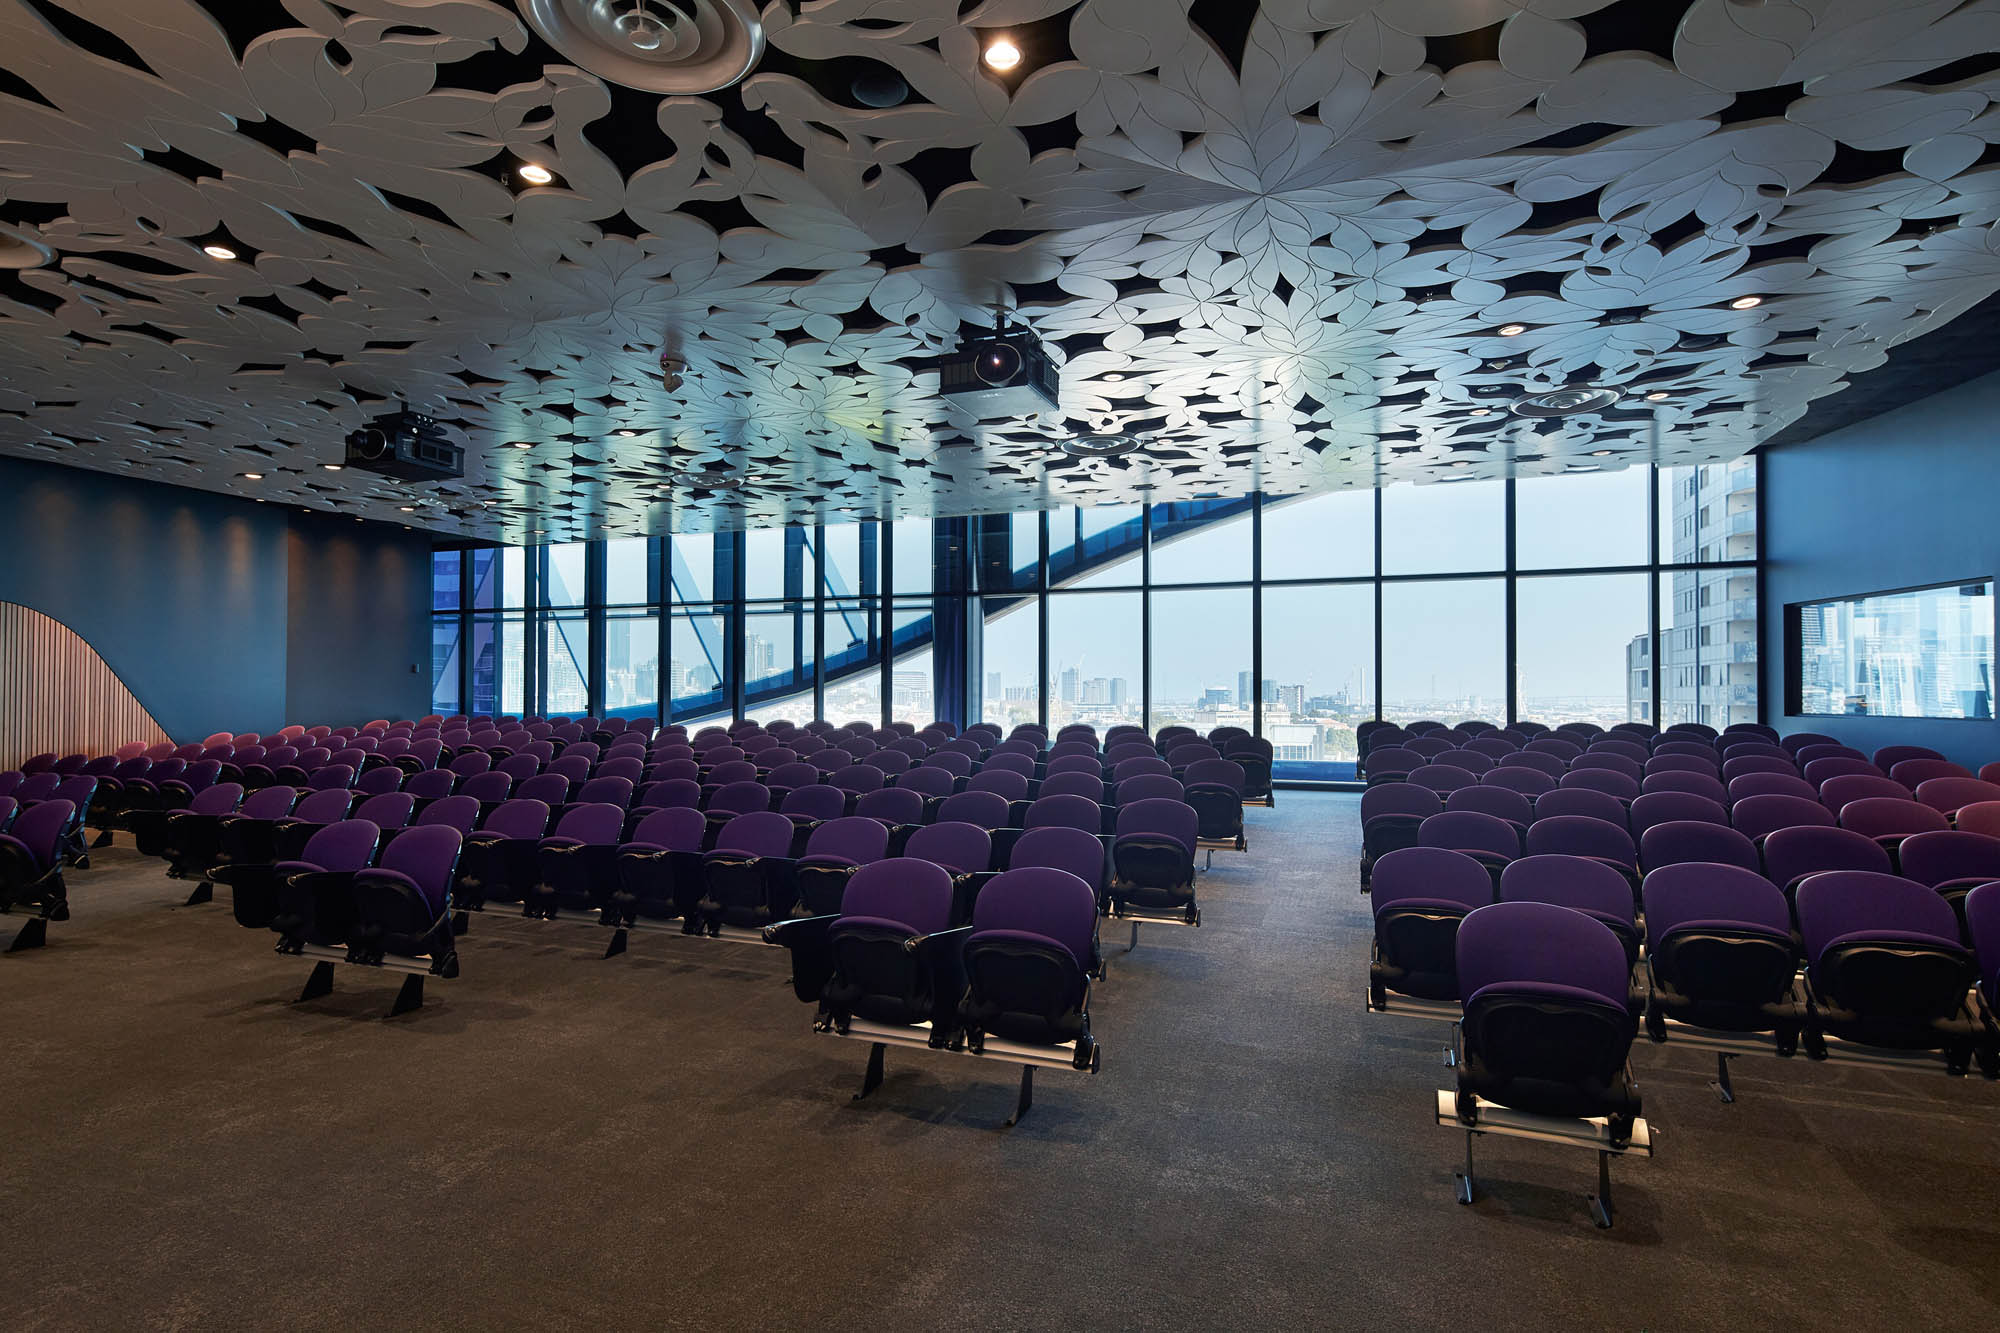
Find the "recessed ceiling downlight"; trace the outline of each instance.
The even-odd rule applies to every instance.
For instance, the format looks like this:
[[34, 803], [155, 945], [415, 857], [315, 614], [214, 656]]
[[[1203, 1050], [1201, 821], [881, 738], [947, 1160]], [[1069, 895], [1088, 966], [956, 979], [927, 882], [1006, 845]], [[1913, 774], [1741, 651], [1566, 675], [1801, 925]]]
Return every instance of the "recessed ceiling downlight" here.
[[1599, 411], [1617, 402], [1621, 396], [1617, 389], [1579, 385], [1524, 396], [1513, 403], [1510, 408], [1516, 415], [1534, 418], [1557, 418]]

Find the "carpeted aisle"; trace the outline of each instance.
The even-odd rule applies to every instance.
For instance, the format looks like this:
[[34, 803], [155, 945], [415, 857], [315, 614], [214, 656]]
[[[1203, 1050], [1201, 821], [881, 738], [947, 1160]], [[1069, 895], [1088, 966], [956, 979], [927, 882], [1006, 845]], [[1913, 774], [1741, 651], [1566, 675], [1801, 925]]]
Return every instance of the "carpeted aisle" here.
[[1150, 927], [1128, 957], [1121, 927], [1106, 927], [1113, 971], [1093, 1003], [1102, 1074], [1038, 1073], [1035, 1110], [1012, 1132], [1013, 1071], [954, 1057], [892, 1052], [883, 1089], [854, 1104], [867, 1047], [813, 1035], [778, 952], [647, 934], [606, 962], [599, 932], [480, 918], [462, 945], [463, 978], [431, 985], [426, 1009], [388, 1020], [396, 979], [341, 967], [331, 998], [293, 1004], [308, 968], [232, 922], [227, 903], [181, 909], [187, 889], [121, 844], [71, 880], [75, 917], [38, 953], [0, 958], [8, 1069], [0, 1078], [0, 1226], [11, 1262], [0, 1288], [0, 1328], [93, 1328], [1139, 1328], [1982, 1328], [2000, 1312], [2000, 1086], [1924, 1071], [1901, 1075], [1740, 1059], [1734, 1107], [1715, 1100], [1704, 1057], [1642, 1047], [1636, 1059], [1659, 1156], [1616, 1165], [1618, 1227], [1600, 1234], [1583, 1211], [1595, 1160], [1572, 1150], [1482, 1140], [1480, 1202], [1452, 1203], [1462, 1137], [1431, 1122], [1444, 1027], [1364, 1014], [1367, 902], [1356, 893], [1357, 797], [1282, 792], [1276, 810], [1250, 812], [1251, 854], [1217, 856], [1198, 932]]

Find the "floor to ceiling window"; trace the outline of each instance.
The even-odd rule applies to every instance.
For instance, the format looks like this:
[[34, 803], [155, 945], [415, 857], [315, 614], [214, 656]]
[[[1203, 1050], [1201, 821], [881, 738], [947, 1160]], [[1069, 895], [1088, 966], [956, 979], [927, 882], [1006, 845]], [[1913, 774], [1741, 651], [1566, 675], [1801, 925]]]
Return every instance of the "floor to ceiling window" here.
[[1281, 779], [1352, 778], [1357, 724], [1368, 719], [1733, 723], [1757, 718], [1757, 463], [1725, 463], [1271, 496], [639, 538], [533, 549], [440, 550], [433, 571], [433, 704], [438, 711], [612, 713], [692, 722], [724, 717], [1017, 724], [1244, 726], [1270, 740]]

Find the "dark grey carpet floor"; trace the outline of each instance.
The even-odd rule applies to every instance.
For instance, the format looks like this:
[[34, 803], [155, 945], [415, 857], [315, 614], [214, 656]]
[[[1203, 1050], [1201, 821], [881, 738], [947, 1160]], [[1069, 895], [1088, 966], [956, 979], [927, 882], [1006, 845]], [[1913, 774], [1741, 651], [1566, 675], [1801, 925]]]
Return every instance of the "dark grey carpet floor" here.
[[1251, 812], [1252, 853], [1217, 857], [1200, 931], [1153, 929], [1096, 993], [1101, 1075], [1041, 1074], [1032, 1115], [1010, 1132], [1011, 1071], [959, 1057], [890, 1053], [890, 1079], [869, 1102], [853, 1103], [867, 1047], [813, 1035], [777, 951], [649, 935], [609, 962], [594, 931], [481, 921], [462, 946], [464, 974], [411, 1016], [386, 1018], [395, 980], [342, 967], [331, 998], [293, 1003], [306, 971], [215, 906], [179, 908], [185, 889], [121, 844], [71, 880], [76, 916], [41, 952], [0, 958], [6, 1072], [0, 1075], [0, 1328], [1126, 1328], [1615, 1329], [1989, 1327], [2000, 1308], [2000, 1087], [1929, 1070], [1895, 1074], [1764, 1059], [1737, 1062], [1738, 1105], [1718, 1103], [1703, 1056], [1643, 1047], [1635, 1056], [1659, 1155], [1617, 1165], [1618, 1227], [1599, 1233], [1583, 1211], [1595, 1159], [1580, 1151], [1483, 1139], [1479, 1202], [1452, 1201], [1462, 1137], [1432, 1122], [1443, 1027], [1364, 1013], [1367, 902], [1356, 893], [1356, 797], [1282, 793], [1277, 810]]

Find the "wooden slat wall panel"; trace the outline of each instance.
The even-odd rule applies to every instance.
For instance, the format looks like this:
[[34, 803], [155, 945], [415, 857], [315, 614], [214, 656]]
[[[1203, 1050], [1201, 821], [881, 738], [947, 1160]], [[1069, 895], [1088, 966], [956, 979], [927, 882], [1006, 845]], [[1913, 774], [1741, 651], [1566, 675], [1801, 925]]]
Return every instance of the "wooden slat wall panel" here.
[[169, 737], [91, 646], [66, 626], [35, 610], [0, 600], [0, 769], [13, 768], [29, 756], [42, 752], [105, 754], [131, 742], [157, 743]]

